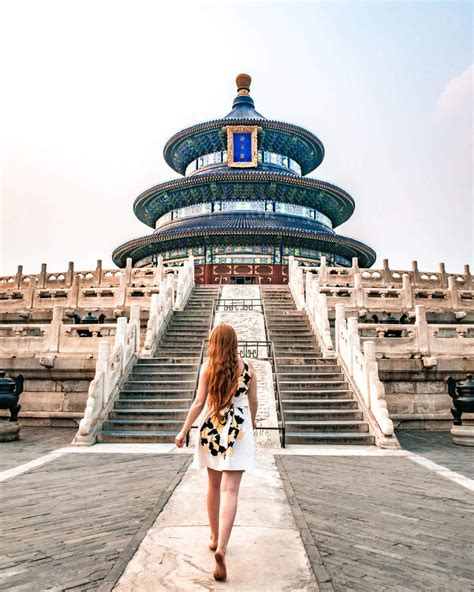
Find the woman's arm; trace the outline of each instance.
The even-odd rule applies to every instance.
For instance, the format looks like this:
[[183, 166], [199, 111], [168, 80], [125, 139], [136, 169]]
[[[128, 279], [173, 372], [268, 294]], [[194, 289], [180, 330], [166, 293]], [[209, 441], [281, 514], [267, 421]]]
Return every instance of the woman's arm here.
[[205, 367], [203, 366], [200, 376], [198, 388], [195, 400], [193, 402], [189, 410], [184, 424], [182, 429], [175, 438], [175, 442], [177, 447], [181, 448], [187, 433], [196, 419], [200, 414], [206, 402], [207, 396], [207, 381], [205, 377]]
[[257, 385], [257, 376], [254, 365], [251, 361], [248, 361], [249, 368], [251, 379], [249, 385], [249, 389], [247, 394], [249, 402], [249, 407], [252, 421], [252, 425], [255, 430], [256, 426], [256, 417], [258, 408]]

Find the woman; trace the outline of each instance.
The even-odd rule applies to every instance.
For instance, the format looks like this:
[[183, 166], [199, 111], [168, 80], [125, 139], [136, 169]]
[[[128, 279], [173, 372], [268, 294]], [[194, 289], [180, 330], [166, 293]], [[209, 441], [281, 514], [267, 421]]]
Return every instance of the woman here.
[[222, 581], [226, 579], [225, 555], [236, 513], [238, 494], [242, 475], [245, 470], [253, 467], [254, 451], [253, 430], [256, 426], [257, 400], [257, 381], [253, 363], [239, 358], [237, 336], [231, 325], [221, 324], [214, 328], [210, 335], [207, 364], [201, 373], [196, 397], [189, 411], [183, 427], [175, 439], [177, 447], [182, 447], [187, 433], [206, 405], [205, 413], [200, 424], [193, 465], [197, 468], [207, 467], [208, 477], [207, 507], [211, 532], [211, 541], [208, 547], [215, 552], [215, 562], [214, 579]]

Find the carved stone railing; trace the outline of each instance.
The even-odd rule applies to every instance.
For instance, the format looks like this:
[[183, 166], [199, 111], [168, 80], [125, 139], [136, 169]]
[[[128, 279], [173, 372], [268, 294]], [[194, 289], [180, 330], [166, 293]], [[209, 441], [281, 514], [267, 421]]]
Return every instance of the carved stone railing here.
[[144, 344], [139, 357], [148, 358], [153, 356], [156, 344], [164, 332], [173, 313], [173, 290], [172, 286], [173, 278], [170, 274], [164, 288], [160, 293], [152, 296], [150, 310], [149, 318], [146, 331]]
[[130, 323], [123, 316], [117, 320], [117, 331], [112, 351], [110, 343], [105, 342], [99, 343], [99, 352], [94, 379], [90, 382], [84, 417], [80, 420], [79, 428], [71, 445], [86, 446], [95, 444], [102, 422], [107, 416], [113, 405], [123, 383], [138, 357], [140, 334], [140, 305], [134, 304], [131, 309]]
[[422, 305], [416, 305], [415, 310], [415, 320], [414, 324], [370, 323], [359, 323], [358, 328], [362, 341], [371, 340], [374, 344], [374, 351], [380, 356], [387, 358], [421, 358], [424, 366], [428, 368], [435, 366], [438, 358], [460, 358], [474, 356], [474, 324], [428, 324], [426, 318], [426, 308]]
[[329, 318], [327, 303], [327, 298], [325, 294], [321, 293], [318, 280], [316, 276], [307, 272], [305, 275], [305, 282], [306, 282], [304, 294], [305, 309], [314, 332], [318, 340], [324, 358], [335, 357], [335, 351], [332, 339]]
[[362, 350], [358, 328], [358, 318], [352, 317], [346, 320], [345, 315], [344, 305], [338, 304], [336, 310], [336, 346], [339, 360], [352, 387], [363, 409], [375, 436], [376, 444], [383, 447], [398, 447], [398, 443], [394, 434], [394, 427], [389, 415], [385, 398], [385, 388], [379, 377], [374, 343], [370, 341], [365, 342]]
[[185, 261], [183, 267], [179, 269], [176, 291], [176, 295], [174, 307], [177, 310], [183, 310], [192, 291], [194, 284], [194, 257], [190, 256], [188, 260]]

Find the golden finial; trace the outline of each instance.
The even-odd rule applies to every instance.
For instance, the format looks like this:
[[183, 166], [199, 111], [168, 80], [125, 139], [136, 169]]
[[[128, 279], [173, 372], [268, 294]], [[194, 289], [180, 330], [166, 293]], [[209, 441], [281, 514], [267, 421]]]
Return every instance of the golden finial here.
[[251, 77], [250, 75], [243, 73], [241, 73], [237, 75], [236, 80], [237, 88], [239, 96], [240, 95], [248, 95], [250, 91]]

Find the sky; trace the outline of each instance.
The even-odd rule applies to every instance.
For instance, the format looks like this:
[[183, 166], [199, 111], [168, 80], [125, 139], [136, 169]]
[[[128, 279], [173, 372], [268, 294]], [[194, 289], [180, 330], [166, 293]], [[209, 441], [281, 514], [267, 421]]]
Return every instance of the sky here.
[[21, 263], [25, 273], [38, 273], [43, 262], [50, 271], [64, 271], [71, 260], [78, 270], [94, 269], [97, 259], [112, 268], [112, 249], [128, 239], [149, 234], [152, 230], [134, 218], [132, 206], [136, 197], [151, 186], [178, 177], [162, 158], [164, 144], [177, 130], [228, 114], [236, 92], [235, 75], [245, 71], [253, 77], [251, 93], [257, 110], [266, 117], [291, 122], [309, 129], [324, 142], [325, 160], [310, 176], [337, 184], [353, 196], [357, 204], [352, 218], [336, 231], [361, 240], [377, 251], [377, 268], [385, 257], [393, 269], [407, 269], [415, 259], [422, 270], [436, 271], [443, 261], [448, 272], [459, 273], [466, 263], [474, 264], [473, 129], [473, 9], [470, 1], [381, 1], [246, 2], [80, 0], [5, 0], [0, 6], [0, 47], [2, 59], [0, 174], [1, 199], [0, 274], [11, 274]]

